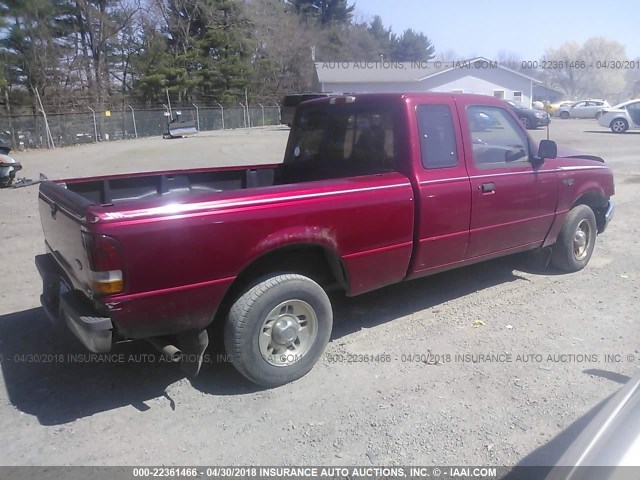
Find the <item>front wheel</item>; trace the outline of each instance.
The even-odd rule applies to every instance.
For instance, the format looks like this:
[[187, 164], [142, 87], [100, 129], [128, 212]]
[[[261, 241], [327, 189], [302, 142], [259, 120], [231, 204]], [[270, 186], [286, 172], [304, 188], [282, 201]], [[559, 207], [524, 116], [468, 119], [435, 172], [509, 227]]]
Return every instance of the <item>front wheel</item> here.
[[296, 274], [280, 274], [264, 279], [243, 293], [231, 307], [225, 329], [224, 339], [226, 349], [235, 368], [251, 381], [264, 386], [273, 387], [285, 384], [300, 378], [310, 371], [322, 354], [330, 338], [333, 317], [330, 301], [322, 287], [307, 277]]
[[570, 114], [568, 112], [564, 111], [560, 113], [560, 118], [565, 120], [570, 118]]
[[585, 205], [577, 205], [569, 211], [559, 235], [551, 257], [551, 261], [552, 265], [561, 270], [568, 272], [576, 272], [584, 268], [588, 263], [592, 255], [595, 245], [597, 233], [596, 219], [593, 210], [589, 207]]

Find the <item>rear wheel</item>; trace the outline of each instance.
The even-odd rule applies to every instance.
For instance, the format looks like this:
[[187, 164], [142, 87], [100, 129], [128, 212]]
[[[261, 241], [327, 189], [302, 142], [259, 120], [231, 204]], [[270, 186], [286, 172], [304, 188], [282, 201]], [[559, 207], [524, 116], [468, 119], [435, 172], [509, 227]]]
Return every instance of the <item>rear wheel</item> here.
[[248, 379], [263, 386], [272, 387], [282, 385], [298, 379], [310, 371], [322, 354], [329, 340], [332, 327], [332, 311], [330, 302], [323, 288], [308, 277], [296, 274], [280, 274], [264, 279], [243, 293], [231, 307], [225, 330], [225, 347], [235, 368]]
[[625, 119], [619, 118], [613, 120], [610, 124], [610, 129], [615, 133], [623, 133], [627, 131], [629, 127], [628, 123]]
[[563, 119], [568, 119], [570, 118], [570, 114], [568, 112], [564, 111], [560, 113], [560, 118]]
[[557, 268], [569, 272], [575, 272], [584, 268], [588, 263], [594, 250], [597, 233], [596, 219], [593, 210], [589, 207], [585, 205], [577, 205], [569, 211], [557, 240], [556, 245], [554, 245], [551, 260], [552, 265]]

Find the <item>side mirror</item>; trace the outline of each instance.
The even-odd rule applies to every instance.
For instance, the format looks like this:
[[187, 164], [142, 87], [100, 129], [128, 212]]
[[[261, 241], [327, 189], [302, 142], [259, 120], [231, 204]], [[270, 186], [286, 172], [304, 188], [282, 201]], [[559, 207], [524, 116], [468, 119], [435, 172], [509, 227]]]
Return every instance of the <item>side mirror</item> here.
[[542, 160], [546, 158], [553, 159], [557, 157], [557, 145], [554, 141], [542, 139], [540, 142], [538, 149], [538, 158]]

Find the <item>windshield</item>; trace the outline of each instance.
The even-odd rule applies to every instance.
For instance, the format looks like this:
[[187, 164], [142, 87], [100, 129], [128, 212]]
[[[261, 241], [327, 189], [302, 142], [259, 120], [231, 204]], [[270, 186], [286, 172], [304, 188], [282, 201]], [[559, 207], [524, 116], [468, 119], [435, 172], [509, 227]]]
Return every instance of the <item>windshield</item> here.
[[621, 103], [612, 107], [612, 109], [623, 109], [629, 104], [634, 102], [627, 101], [622, 103]]

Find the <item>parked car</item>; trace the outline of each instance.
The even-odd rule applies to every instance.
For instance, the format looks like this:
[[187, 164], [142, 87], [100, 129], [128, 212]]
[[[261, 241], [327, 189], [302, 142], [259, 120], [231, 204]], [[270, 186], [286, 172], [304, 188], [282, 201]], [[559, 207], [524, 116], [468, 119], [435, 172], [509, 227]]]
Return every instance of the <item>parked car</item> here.
[[17, 172], [22, 169], [22, 165], [10, 156], [9, 155], [12, 149], [9, 144], [3, 142], [2, 138], [0, 136], [0, 188], [3, 188], [11, 186], [15, 177]]
[[[599, 234], [604, 232], [613, 214], [614, 181], [611, 170], [600, 157], [559, 150], [554, 141], [543, 140], [536, 146], [509, 105], [492, 96], [432, 93], [370, 94], [315, 99], [298, 106], [282, 164], [164, 171], [42, 182], [39, 191], [39, 211], [47, 252], [35, 258], [44, 285], [40, 303], [53, 321], [64, 321], [89, 351], [106, 352], [123, 339], [145, 339], [174, 361], [182, 361], [192, 375], [198, 372], [208, 340], [207, 329], [216, 319], [224, 323], [224, 346], [235, 368], [250, 380], [265, 386], [278, 386], [304, 376], [320, 358], [332, 332], [333, 314], [327, 291], [338, 289], [350, 297], [396, 283], [523, 251], [551, 248], [551, 265], [565, 272], [576, 272], [588, 265]], [[479, 112], [493, 119], [497, 127], [476, 131], [470, 119]]]
[[533, 109], [511, 101], [507, 101], [526, 129], [535, 129], [541, 126], [546, 126], [550, 124], [551, 120], [549, 114], [542, 110]]
[[640, 98], [622, 103], [611, 108], [605, 108], [598, 120], [599, 125], [609, 128], [615, 133], [623, 133], [630, 129], [640, 128]]
[[558, 110], [563, 107], [570, 106], [576, 102], [574, 101], [560, 101], [562, 102], [550, 103], [545, 104], [545, 111], [551, 115], [552, 116], [556, 114], [557, 110]]
[[561, 119], [578, 118], [598, 118], [601, 114], [602, 110], [610, 106], [607, 101], [600, 99], [590, 99], [576, 102], [569, 106], [565, 106], [558, 109], [557, 114]]
[[13, 146], [11, 137], [10, 132], [6, 131], [0, 131], [0, 148], [4, 147], [8, 148], [12, 148]]
[[284, 97], [281, 104], [280, 117], [281, 115], [280, 123], [291, 127], [297, 106], [301, 103], [305, 101], [328, 96], [330, 94], [322, 93], [305, 93], [301, 94], [289, 94]]
[[633, 470], [640, 465], [640, 375], [628, 380], [626, 384], [604, 404], [600, 410], [587, 422], [578, 436], [569, 445], [545, 479], [550, 480], [585, 479], [611, 480], [629, 478], [634, 478]]

